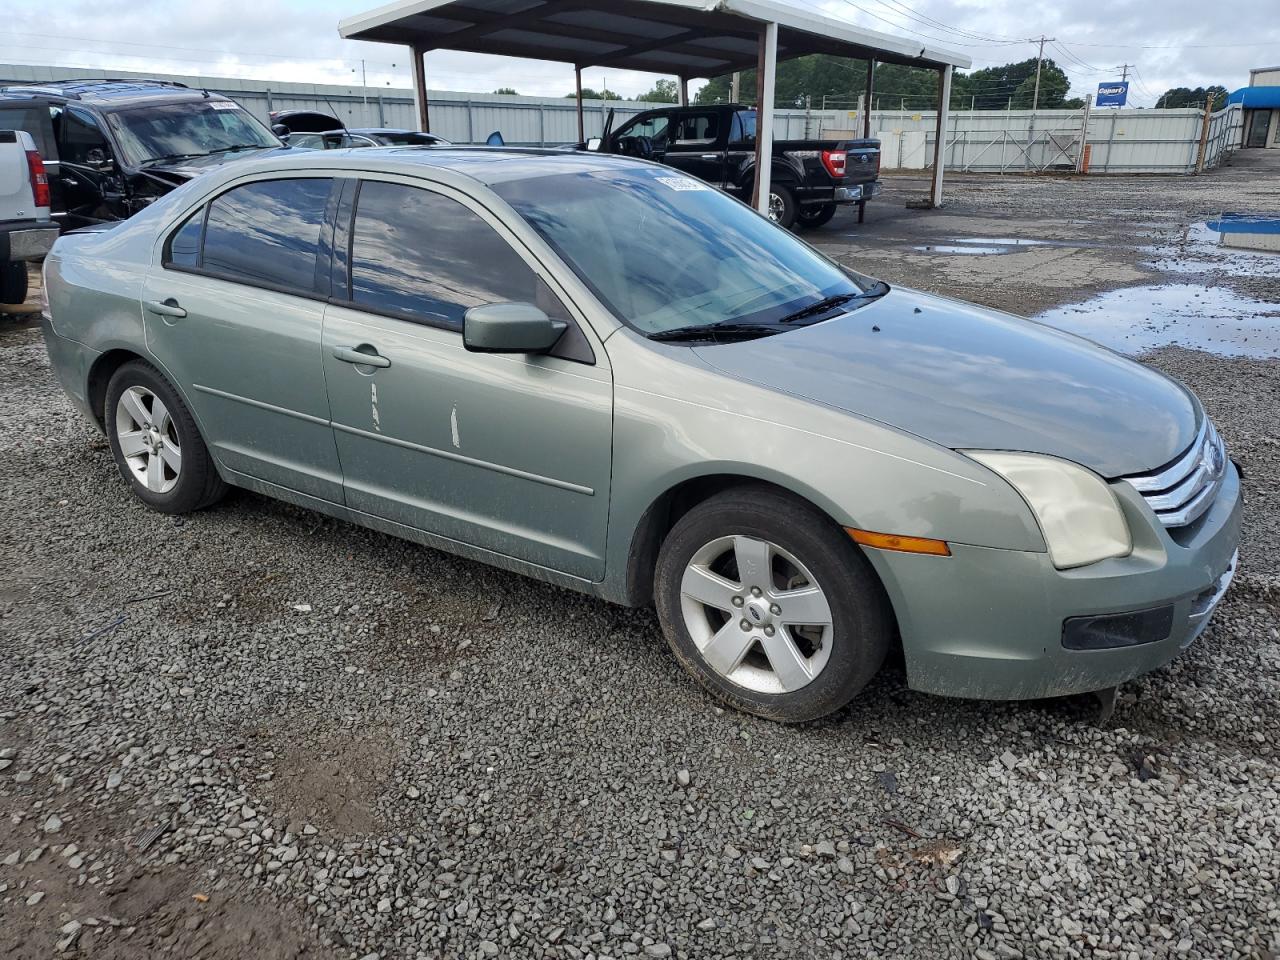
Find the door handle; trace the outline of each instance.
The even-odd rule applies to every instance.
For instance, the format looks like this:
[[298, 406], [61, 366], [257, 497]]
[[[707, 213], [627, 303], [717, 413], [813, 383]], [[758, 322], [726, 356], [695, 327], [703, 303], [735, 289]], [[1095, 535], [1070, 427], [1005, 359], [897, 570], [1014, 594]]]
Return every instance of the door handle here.
[[186, 309], [182, 308], [174, 298], [170, 297], [163, 301], [146, 301], [146, 309], [150, 312], [163, 316], [177, 318], [184, 318], [188, 315]]
[[722, 158], [720, 154], [702, 154], [700, 159], [714, 161]]
[[335, 359], [356, 365], [383, 368], [391, 367], [391, 360], [374, 352], [367, 352], [351, 347], [338, 346], [333, 348], [332, 355]]

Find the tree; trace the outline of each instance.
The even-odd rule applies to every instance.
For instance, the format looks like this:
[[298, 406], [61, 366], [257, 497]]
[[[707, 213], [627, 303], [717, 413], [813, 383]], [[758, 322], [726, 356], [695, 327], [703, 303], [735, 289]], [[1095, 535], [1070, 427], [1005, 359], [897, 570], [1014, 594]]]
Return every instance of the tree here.
[[679, 96], [679, 88], [676, 80], [659, 79], [651, 90], [635, 97], [635, 101], [661, 103], [677, 103]]
[[[591, 88], [585, 87], [582, 90], [582, 96], [584, 100], [589, 99], [615, 101], [624, 99], [622, 96], [612, 91], [597, 91]], [[577, 99], [577, 93], [570, 93], [566, 95], [566, 99]]]
[[1225, 106], [1228, 93], [1225, 87], [1218, 85], [1211, 85], [1207, 87], [1188, 88], [1182, 87], [1168, 89], [1156, 102], [1155, 107], [1167, 109], [1187, 107], [1202, 108], [1207, 98], [1213, 98], [1213, 110], [1218, 110]]
[[[807, 98], [815, 110], [823, 107], [854, 111], [866, 89], [866, 62], [826, 55], [815, 55], [779, 63], [777, 78], [777, 105], [805, 104]], [[1030, 108], [1035, 84], [1036, 58], [953, 76], [951, 108], [1005, 109], [1012, 98], [1014, 108]], [[939, 86], [937, 71], [882, 63], [876, 65], [872, 109], [921, 111], [936, 109]], [[1042, 63], [1039, 108], [1079, 108], [1083, 102], [1065, 100], [1070, 84], [1067, 74], [1048, 58]], [[730, 77], [715, 78], [700, 90], [696, 98], [699, 103], [725, 103], [730, 99]], [[743, 71], [740, 99], [749, 104], [756, 100], [756, 71]]]
[[510, 87], [502, 87], [492, 92], [497, 95], [519, 96], [518, 91]]

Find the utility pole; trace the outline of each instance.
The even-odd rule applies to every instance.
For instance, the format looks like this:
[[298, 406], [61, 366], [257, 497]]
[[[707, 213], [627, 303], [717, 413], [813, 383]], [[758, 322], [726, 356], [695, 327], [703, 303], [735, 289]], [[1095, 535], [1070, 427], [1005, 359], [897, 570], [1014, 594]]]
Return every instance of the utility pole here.
[[1137, 65], [1124, 63], [1117, 68], [1122, 69], [1122, 78], [1121, 82], [1127, 82], [1127, 73], [1130, 68], [1136, 67]]
[[1037, 61], [1035, 84], [1034, 89], [1032, 111], [1038, 109], [1038, 97], [1040, 85], [1044, 46], [1046, 42], [1054, 42], [1057, 38], [1048, 38], [1043, 36], [1038, 40], [1039, 50]]
[[732, 74], [731, 87], [730, 102], [735, 104], [740, 102], [741, 77], [741, 72], [735, 72]]
[[366, 62], [361, 58], [362, 95], [364, 114], [365, 114], [364, 121], [367, 122], [368, 103], [367, 90]]

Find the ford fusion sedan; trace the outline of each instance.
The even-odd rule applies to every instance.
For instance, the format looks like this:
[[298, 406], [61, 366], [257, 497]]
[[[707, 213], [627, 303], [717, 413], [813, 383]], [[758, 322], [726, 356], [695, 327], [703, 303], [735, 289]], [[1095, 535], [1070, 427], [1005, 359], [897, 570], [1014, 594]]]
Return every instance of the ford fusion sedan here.
[[676, 660], [707, 689], [737, 708], [788, 722], [820, 717], [849, 702], [899, 646], [913, 689], [976, 698], [1029, 698], [1106, 689], [1166, 663], [1200, 635], [1234, 572], [1241, 517], [1240, 479], [1203, 407], [1184, 386], [1107, 350], [1026, 320], [871, 280], [832, 261], [729, 196], [667, 167], [607, 155], [450, 147], [276, 154], [212, 171], [104, 232], [61, 237], [47, 262], [45, 341], [65, 391], [106, 435], [123, 479], [143, 503], [173, 514], [210, 506], [232, 485], [629, 606], [653, 605]]

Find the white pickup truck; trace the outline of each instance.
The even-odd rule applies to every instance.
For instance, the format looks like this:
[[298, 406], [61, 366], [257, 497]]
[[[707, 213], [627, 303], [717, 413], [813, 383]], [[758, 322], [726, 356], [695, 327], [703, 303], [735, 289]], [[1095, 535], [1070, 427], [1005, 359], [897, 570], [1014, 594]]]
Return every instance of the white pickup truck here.
[[59, 234], [59, 228], [51, 218], [49, 183], [42, 159], [31, 136], [24, 131], [0, 130], [0, 303], [23, 303], [27, 293], [27, 261], [40, 261], [50, 250]]

